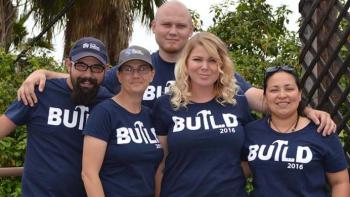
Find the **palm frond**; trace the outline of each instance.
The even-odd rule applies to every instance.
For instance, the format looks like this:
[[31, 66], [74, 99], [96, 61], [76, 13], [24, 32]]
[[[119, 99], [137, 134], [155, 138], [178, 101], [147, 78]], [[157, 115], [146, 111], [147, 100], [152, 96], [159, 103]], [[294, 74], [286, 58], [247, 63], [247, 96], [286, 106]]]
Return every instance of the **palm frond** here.
[[132, 1], [132, 11], [134, 16], [139, 15], [140, 15], [142, 23], [148, 26], [150, 26], [150, 22], [154, 19], [155, 10], [155, 6], [158, 7], [162, 5], [162, 4], [166, 2], [166, 0], [136, 0]]

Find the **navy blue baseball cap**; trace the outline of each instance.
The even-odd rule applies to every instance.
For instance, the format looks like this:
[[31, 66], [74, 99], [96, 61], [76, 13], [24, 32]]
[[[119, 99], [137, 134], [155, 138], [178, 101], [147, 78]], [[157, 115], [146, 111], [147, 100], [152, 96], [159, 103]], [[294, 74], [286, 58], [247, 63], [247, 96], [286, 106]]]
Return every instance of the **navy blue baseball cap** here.
[[97, 58], [99, 61], [105, 65], [108, 61], [108, 56], [106, 48], [102, 41], [99, 40], [93, 37], [84, 37], [75, 42], [74, 46], [71, 48], [70, 53], [69, 55], [72, 61], [75, 62], [82, 58], [90, 56]]

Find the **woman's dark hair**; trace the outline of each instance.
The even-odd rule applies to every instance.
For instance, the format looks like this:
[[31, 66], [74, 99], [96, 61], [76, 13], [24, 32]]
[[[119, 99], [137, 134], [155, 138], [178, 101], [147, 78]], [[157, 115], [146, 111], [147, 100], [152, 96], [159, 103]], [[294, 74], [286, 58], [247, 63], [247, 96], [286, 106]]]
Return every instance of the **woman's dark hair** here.
[[[296, 71], [294, 67], [287, 65], [283, 65], [285, 66], [280, 66], [270, 67], [266, 68], [265, 73], [265, 75], [263, 85], [263, 94], [265, 95], [267, 87], [267, 83], [268, 79], [276, 73], [279, 72], [284, 72], [289, 74], [293, 77], [298, 89], [302, 93], [302, 89], [301, 87], [299, 78]], [[304, 115], [304, 113], [303, 113], [306, 106], [306, 104], [304, 96], [302, 94], [301, 98], [301, 101], [299, 102], [298, 109], [297, 108], [298, 115]]]

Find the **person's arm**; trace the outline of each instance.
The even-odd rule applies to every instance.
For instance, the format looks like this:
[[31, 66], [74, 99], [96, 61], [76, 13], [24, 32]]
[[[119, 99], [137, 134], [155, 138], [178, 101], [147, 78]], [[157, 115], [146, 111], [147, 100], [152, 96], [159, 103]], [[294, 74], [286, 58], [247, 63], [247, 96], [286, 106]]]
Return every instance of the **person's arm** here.
[[[14, 131], [17, 126], [17, 125], [10, 120], [6, 115], [1, 115], [0, 118], [0, 139], [4, 137], [9, 135], [10, 133]], [[23, 167], [12, 167], [10, 168], [0, 168], [0, 177], [7, 176], [21, 176], [23, 172]]]
[[26, 105], [34, 106], [35, 102], [36, 104], [38, 100], [37, 98], [34, 90], [36, 85], [38, 85], [38, 88], [41, 93], [44, 90], [46, 79], [59, 78], [66, 78], [70, 76], [66, 73], [61, 73], [47, 70], [43, 69], [39, 69], [30, 74], [25, 80], [17, 91], [17, 97], [18, 101], [22, 100], [22, 102]]
[[250, 108], [258, 112], [264, 113], [267, 112], [266, 102], [265, 102], [263, 94], [263, 90], [261, 89], [256, 88], [254, 87], [250, 87], [245, 93], [246, 98], [248, 102]]
[[247, 161], [241, 161], [241, 166], [244, 174], [246, 178], [250, 176], [251, 174], [251, 172]]
[[16, 124], [11, 121], [6, 115], [1, 115], [0, 118], [0, 138], [2, 138], [8, 135], [13, 131], [15, 130], [16, 126]]
[[115, 94], [116, 94], [120, 91], [120, 87], [121, 85], [116, 76], [117, 74], [117, 68], [118, 67], [114, 66], [113, 67], [107, 70], [102, 85], [106, 88], [111, 92]]
[[[329, 113], [322, 111], [313, 109], [309, 107], [305, 107], [304, 114], [317, 125], [318, 125], [318, 127], [317, 131], [320, 132], [325, 136], [335, 132], [336, 130], [336, 125], [329, 115]], [[256, 111], [263, 113], [267, 112], [267, 108], [265, 100], [264, 102], [263, 90], [254, 87], [250, 87], [245, 93], [248, 103], [250, 108]]]
[[101, 197], [105, 196], [99, 174], [104, 158], [107, 146], [107, 142], [103, 140], [93, 137], [89, 136], [85, 136], [84, 139], [83, 151], [82, 164], [82, 177], [87, 194], [90, 197]]
[[334, 173], [326, 173], [327, 178], [331, 187], [331, 189], [332, 197], [349, 197], [350, 195], [350, 188], [349, 177], [347, 169], [342, 170], [342, 171]]
[[168, 154], [167, 136], [157, 136], [161, 145], [163, 149], [164, 155], [162, 160], [157, 170], [155, 180], [155, 197], [159, 197], [160, 196], [161, 184], [163, 176], [165, 165], [165, 160]]
[[322, 132], [322, 135], [325, 136], [335, 132], [336, 130], [336, 125], [334, 121], [331, 118], [330, 114], [324, 111], [317, 110], [310, 107], [306, 107], [304, 110], [304, 114], [317, 125], [318, 125], [317, 132]]

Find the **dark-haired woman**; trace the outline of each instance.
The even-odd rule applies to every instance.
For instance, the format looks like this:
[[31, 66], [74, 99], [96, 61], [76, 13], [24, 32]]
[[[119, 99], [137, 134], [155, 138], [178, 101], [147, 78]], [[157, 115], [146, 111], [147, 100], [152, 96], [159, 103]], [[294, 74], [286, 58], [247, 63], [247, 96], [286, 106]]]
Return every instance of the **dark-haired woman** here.
[[130, 46], [129, 48], [122, 50], [119, 56], [117, 77], [121, 85], [120, 91], [113, 97], [97, 105], [91, 113], [83, 132], [84, 136], [84, 142], [82, 162], [82, 177], [87, 195], [90, 197], [132, 197], [154, 197], [155, 183], [154, 179], [157, 168], [163, 156], [163, 152], [155, 133], [151, 120], [149, 108], [140, 104], [141, 103], [144, 92], [153, 78], [155, 72], [149, 52], [145, 48], [137, 46]]
[[301, 114], [301, 89], [297, 75], [293, 67], [287, 66], [280, 66], [278, 67], [271, 67], [266, 70], [264, 82], [264, 96], [269, 112], [269, 116], [251, 123], [245, 127], [246, 133], [246, 139], [244, 149], [244, 153], [245, 157], [248, 161], [251, 172], [253, 176], [253, 183], [254, 189], [250, 196], [278, 196], [291, 197], [299, 196], [316, 197], [329, 196], [327, 185], [327, 180], [330, 186], [332, 197], [349, 197], [349, 179], [347, 170], [347, 166], [342, 147], [336, 133], [326, 137], [320, 135], [316, 132], [317, 126]]

